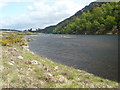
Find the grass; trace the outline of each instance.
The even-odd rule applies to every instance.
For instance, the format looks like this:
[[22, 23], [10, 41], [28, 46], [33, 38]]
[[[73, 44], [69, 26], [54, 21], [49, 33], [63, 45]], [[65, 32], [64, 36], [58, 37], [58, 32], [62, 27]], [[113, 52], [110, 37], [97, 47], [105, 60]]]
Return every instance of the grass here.
[[[101, 78], [93, 75], [82, 70], [78, 70], [71, 67], [66, 66], [52, 61], [37, 55], [38, 54], [33, 53], [28, 50], [23, 49], [21, 45], [18, 43], [13, 43], [12, 46], [4, 46], [0, 45], [1, 48], [2, 46], [2, 60], [0, 64], [0, 68], [1, 72], [0, 71], [1, 76], [1, 80], [0, 80], [2, 84], [1, 87], [4, 88], [116, 88], [118, 87], [118, 83], [110, 80]], [[39, 62], [41, 64], [33, 64], [29, 63], [33, 60], [35, 60]], [[12, 61], [14, 61], [14, 63], [15, 64], [11, 65], [7, 63]], [[18, 59], [18, 56], [22, 56], [24, 58], [22, 59]]]

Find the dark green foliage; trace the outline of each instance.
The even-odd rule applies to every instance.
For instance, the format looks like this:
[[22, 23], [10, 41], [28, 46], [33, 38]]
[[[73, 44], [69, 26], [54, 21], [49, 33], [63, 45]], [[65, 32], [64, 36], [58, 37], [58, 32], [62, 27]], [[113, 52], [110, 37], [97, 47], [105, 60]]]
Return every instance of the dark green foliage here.
[[51, 31], [57, 26], [51, 26], [47, 27], [43, 29], [41, 29], [41, 33], [51, 33]]
[[[63, 34], [105, 34], [109, 33], [114, 34], [118, 34], [118, 31], [120, 27], [119, 28], [120, 24], [120, 14], [119, 16], [120, 12], [120, 2], [111, 2], [107, 3], [95, 3], [91, 5], [86, 8], [90, 8], [85, 11], [74, 15], [73, 17], [62, 22], [52, 31], [52, 33]], [[78, 15], [79, 14], [81, 15]]]

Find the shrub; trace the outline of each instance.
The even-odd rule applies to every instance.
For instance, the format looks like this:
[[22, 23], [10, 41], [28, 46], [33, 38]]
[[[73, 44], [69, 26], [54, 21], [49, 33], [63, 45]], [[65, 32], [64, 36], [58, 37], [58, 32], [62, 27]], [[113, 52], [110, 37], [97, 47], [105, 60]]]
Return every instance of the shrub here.
[[11, 46], [16, 43], [20, 45], [22, 44], [23, 45], [27, 45], [25, 43], [25, 39], [21, 36], [16, 36], [15, 34], [11, 34], [6, 36], [5, 35], [2, 39], [1, 41], [0, 39], [0, 43], [3, 45], [1, 46]]
[[9, 43], [7, 40], [0, 40], [0, 42], [2, 46], [6, 46], [10, 44]]

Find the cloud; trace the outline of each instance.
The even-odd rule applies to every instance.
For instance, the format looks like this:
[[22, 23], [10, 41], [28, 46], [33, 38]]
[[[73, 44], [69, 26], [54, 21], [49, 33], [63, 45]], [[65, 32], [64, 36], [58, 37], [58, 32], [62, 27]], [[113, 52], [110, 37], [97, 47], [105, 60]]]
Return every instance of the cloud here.
[[1, 3], [0, 1], [0, 8], [3, 8], [6, 4], [5, 3]]
[[[45, 28], [47, 26], [56, 24], [61, 21], [64, 20], [64, 19], [69, 17], [76, 13], [77, 11], [81, 9], [85, 6], [84, 3], [87, 2], [88, 4], [88, 0], [84, 1], [85, 2], [78, 0], [26, 0], [26, 3], [28, 1], [33, 3], [33, 5], [26, 6], [27, 10], [27, 12], [16, 17], [8, 18], [1, 22], [0, 23], [1, 24], [3, 28], [11, 28], [18, 29], [35, 28]], [[24, 2], [25, 0], [24, 1], [22, 0], [1, 0], [5, 3], [10, 2]], [[90, 0], [89, 1], [90, 4]], [[94, 0], [91, 0], [92, 1]]]

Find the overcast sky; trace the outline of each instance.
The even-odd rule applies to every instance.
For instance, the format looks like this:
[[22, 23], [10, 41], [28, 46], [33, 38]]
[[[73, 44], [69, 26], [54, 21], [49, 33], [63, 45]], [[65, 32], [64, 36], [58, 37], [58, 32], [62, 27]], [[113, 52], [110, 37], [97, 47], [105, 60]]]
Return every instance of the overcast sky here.
[[18, 29], [22, 30], [30, 28], [36, 29], [34, 28], [45, 28], [45, 27], [50, 25], [54, 25], [67, 18], [71, 16], [84, 7], [94, 1], [95, 0], [0, 0], [0, 28]]

